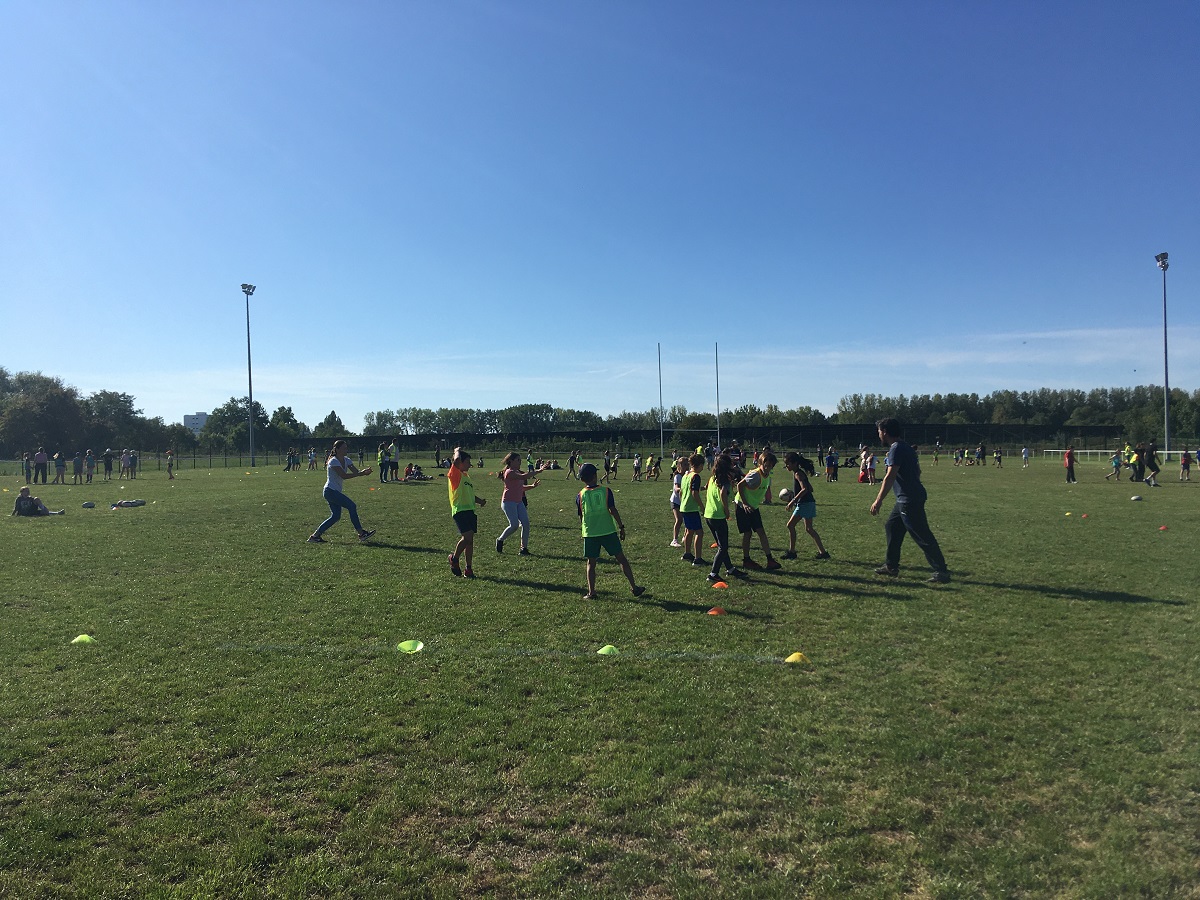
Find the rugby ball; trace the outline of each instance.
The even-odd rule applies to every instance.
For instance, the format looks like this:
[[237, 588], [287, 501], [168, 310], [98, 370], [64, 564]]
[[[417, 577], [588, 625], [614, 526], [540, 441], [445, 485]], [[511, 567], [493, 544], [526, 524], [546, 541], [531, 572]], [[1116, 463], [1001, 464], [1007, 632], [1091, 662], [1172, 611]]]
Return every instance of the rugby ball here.
[[761, 484], [761, 476], [758, 470], [755, 469], [745, 476], [744, 482], [746, 487], [751, 490], [757, 489]]
[[789, 503], [792, 499], [793, 495], [792, 491], [786, 488], [782, 488], [779, 492], [778, 496], [780, 501], [784, 503]]

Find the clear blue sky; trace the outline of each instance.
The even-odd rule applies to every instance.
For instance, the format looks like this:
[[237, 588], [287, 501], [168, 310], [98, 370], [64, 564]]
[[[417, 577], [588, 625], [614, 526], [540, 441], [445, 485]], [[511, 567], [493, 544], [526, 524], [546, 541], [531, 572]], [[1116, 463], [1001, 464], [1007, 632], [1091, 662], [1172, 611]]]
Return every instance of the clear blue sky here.
[[612, 413], [658, 406], [656, 345], [662, 342], [663, 404], [714, 410], [713, 355], [720, 342], [721, 405], [811, 405], [832, 413], [840, 396], [1162, 384], [1161, 278], [1153, 255], [1170, 251], [1171, 384], [1190, 390], [1200, 386], [1200, 101], [1200, 4], [1192, 2], [611, 2], [102, 2], [8, 3], [0, 32], [0, 289], [6, 326], [0, 366], [58, 376], [82, 390], [125, 390], [147, 414], [173, 421], [246, 393], [244, 281], [251, 282], [255, 396], [269, 411], [286, 404], [311, 426], [333, 409], [356, 431], [368, 411], [406, 406], [499, 408], [528, 401]]

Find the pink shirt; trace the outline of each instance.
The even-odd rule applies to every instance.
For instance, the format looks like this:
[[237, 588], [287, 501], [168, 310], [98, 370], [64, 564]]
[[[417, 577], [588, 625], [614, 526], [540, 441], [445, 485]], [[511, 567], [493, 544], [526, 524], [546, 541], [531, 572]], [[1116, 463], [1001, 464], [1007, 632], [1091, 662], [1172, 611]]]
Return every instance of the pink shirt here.
[[525, 473], [519, 469], [505, 469], [501, 476], [504, 483], [504, 489], [501, 499], [501, 503], [512, 502], [521, 502], [525, 494]]

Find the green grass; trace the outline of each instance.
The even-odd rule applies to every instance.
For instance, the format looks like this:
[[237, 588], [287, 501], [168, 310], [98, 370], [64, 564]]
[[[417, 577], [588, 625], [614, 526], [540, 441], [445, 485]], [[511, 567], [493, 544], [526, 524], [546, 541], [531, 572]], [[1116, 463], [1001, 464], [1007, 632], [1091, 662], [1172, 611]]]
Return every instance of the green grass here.
[[[919, 550], [906, 545], [901, 579], [875, 577], [884, 547], [880, 521], [867, 515], [873, 487], [817, 482], [818, 528], [834, 559], [816, 563], [806, 536], [783, 573], [715, 591], [671, 549], [667, 484], [617, 484], [633, 571], [649, 593], [635, 601], [613, 562], [600, 563], [599, 601], [586, 602], [572, 484], [552, 476], [531, 494], [532, 558], [492, 549], [502, 523], [497, 482], [476, 474], [484, 509], [473, 583], [450, 578], [445, 558], [454, 541], [444, 482], [382, 486], [372, 477], [348, 483], [375, 541], [360, 546], [345, 519], [320, 547], [303, 540], [325, 513], [318, 474], [217, 469], [83, 487], [37, 488], [63, 518], [5, 521], [0, 591], [0, 897], [463, 896], [764, 897], [1197, 896], [1200, 882], [1200, 641], [1195, 596], [1196, 487], [1165, 480], [1162, 490], [1104, 483], [1102, 465], [1081, 466], [1081, 485], [1062, 485], [1060, 467], [960, 469], [926, 465], [930, 518], [956, 576], [952, 585], [928, 587]], [[765, 510], [774, 546], [786, 542], [783, 509]], [[146, 498], [143, 509], [108, 510], [114, 497]], [[425, 641], [424, 652], [405, 656], [394, 645], [410, 637]], [[799, 649], [812, 665], [781, 662]], [[84, 631], [98, 643], [70, 645]]]

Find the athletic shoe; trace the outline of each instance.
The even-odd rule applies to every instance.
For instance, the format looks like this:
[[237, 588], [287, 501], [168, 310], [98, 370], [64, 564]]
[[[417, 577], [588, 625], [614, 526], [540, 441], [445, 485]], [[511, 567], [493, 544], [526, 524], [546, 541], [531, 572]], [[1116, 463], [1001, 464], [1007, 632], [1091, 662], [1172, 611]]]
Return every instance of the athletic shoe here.
[[457, 577], [462, 577], [462, 571], [459, 566], [457, 559], [453, 555], [449, 555], [448, 560], [452, 574]]
[[462, 573], [465, 578], [473, 579], [476, 577], [473, 572], [473, 568], [466, 568]]
[[519, 556], [530, 556], [531, 554], [528, 548], [522, 548], [519, 552]]
[[892, 567], [885, 564], [885, 565], [879, 567], [874, 570], [875, 574], [880, 575], [885, 575], [893, 577], [898, 576], [899, 572], [898, 567]]
[[371, 538], [376, 532], [376, 530], [368, 530], [359, 534], [359, 541], [364, 542]]
[[1143, 479], [1143, 483], [1150, 487], [1151, 483], [1151, 479], [1148, 477]]
[[677, 548], [681, 546], [681, 545], [677, 540], [673, 540], [670, 544], [671, 547]]
[[798, 558], [795, 552], [788, 551], [782, 554], [782, 559], [787, 560], [794, 560]]
[[770, 571], [774, 570], [778, 570], [783, 568], [781, 564], [777, 561], [773, 559], [768, 559], [765, 568]]
[[326, 541], [322, 537], [315, 535], [311, 535], [307, 540], [308, 543], [325, 543]]
[[708, 583], [715, 583], [720, 580], [720, 576], [712, 573], [707, 576]]
[[503, 553], [503, 540], [497, 539], [495, 543], [495, 548], [497, 553]]
[[695, 567], [699, 567], [708, 566], [709, 562], [700, 557], [696, 557], [691, 564]]
[[743, 568], [751, 570], [761, 570], [763, 567], [755, 561], [747, 557], [745, 557], [743, 561]]
[[816, 554], [814, 558], [818, 560], [825, 560], [832, 558], [828, 552], [821, 552]]
[[741, 579], [745, 579], [749, 577], [748, 574], [736, 568], [732, 568], [727, 571], [728, 576]]
[[928, 579], [928, 583], [935, 584], [947, 584], [951, 582], [951, 578], [948, 572], [936, 572]]
[[634, 597], [638, 597], [645, 593], [646, 589], [644, 586], [636, 586], [632, 588], [632, 594]]
[[690, 553], [686, 553], [681, 556], [681, 560], [688, 562], [693, 562], [696, 558]]

